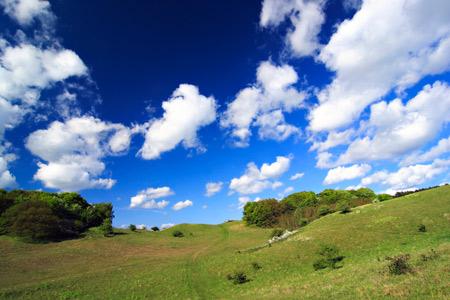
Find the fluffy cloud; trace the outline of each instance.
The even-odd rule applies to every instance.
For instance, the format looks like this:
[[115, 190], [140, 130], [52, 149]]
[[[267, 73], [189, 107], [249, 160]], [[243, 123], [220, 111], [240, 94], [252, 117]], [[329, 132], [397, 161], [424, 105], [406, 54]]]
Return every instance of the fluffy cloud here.
[[297, 173], [289, 178], [291, 179], [289, 180], [295, 180], [303, 177], [304, 175], [304, 173]]
[[431, 164], [425, 165], [419, 164], [412, 166], [402, 168], [395, 172], [391, 173], [384, 171], [377, 172], [370, 176], [362, 179], [361, 185], [365, 186], [371, 184], [380, 182], [381, 185], [390, 187], [391, 193], [394, 191], [403, 190], [418, 186], [432, 179], [437, 175], [445, 172], [450, 164], [450, 160], [445, 160], [437, 159]]
[[446, 139], [441, 139], [436, 146], [433, 147], [426, 152], [424, 153], [414, 153], [404, 158], [399, 164], [401, 166], [406, 166], [429, 161], [439, 157], [442, 154], [450, 152], [450, 137]]
[[163, 102], [162, 106], [165, 112], [162, 118], [152, 120], [149, 128], [146, 133], [144, 145], [139, 151], [139, 155], [145, 159], [158, 159], [162, 153], [174, 149], [178, 144], [182, 143], [185, 148], [195, 148], [202, 149], [201, 144], [197, 136], [197, 132], [200, 128], [210, 124], [216, 119], [216, 101], [212, 96], [208, 98], [199, 94], [198, 88], [192, 85], [182, 84], [174, 92], [169, 100]]
[[239, 210], [244, 208], [242, 207], [244, 207], [246, 203], [251, 201], [249, 197], [239, 197], [238, 200], [239, 201], [237, 209]]
[[341, 167], [341, 166], [334, 169], [329, 170], [329, 171], [326, 177], [323, 182], [324, 185], [328, 185], [340, 182], [346, 180], [362, 177], [371, 170], [371, 166], [366, 164], [363, 164], [359, 165], [354, 165], [350, 167]]
[[188, 207], [193, 206], [193, 202], [189, 200], [185, 200], [184, 202], [182, 201], [176, 203], [172, 208], [173, 210], [177, 211]]
[[15, 177], [9, 172], [8, 167], [8, 162], [7, 157], [0, 157], [0, 188], [15, 188], [19, 185], [17, 185]]
[[163, 224], [161, 225], [161, 229], [164, 229], [169, 228], [175, 226], [175, 224], [171, 223], [166, 223], [168, 224]]
[[50, 10], [50, 5], [49, 1], [35, 0], [0, 0], [0, 5], [4, 6], [4, 12], [17, 21], [22, 26], [30, 25], [35, 18], [46, 19], [52, 19], [53, 15]]
[[259, 127], [259, 135], [260, 139], [270, 139], [280, 141], [284, 140], [292, 135], [297, 135], [300, 133], [299, 129], [292, 125], [286, 123], [283, 113], [292, 111], [303, 107], [303, 102], [306, 97], [306, 93], [297, 91], [292, 85], [298, 81], [298, 76], [294, 69], [288, 65], [276, 66], [269, 61], [261, 63], [257, 70], [257, 83], [250, 87], [243, 89], [237, 94], [236, 99], [227, 105], [227, 109], [223, 115], [220, 123], [223, 128], [229, 128], [231, 137], [235, 139], [235, 145], [239, 147], [247, 147], [251, 133], [250, 127], [255, 126]]
[[213, 183], [215, 182], [211, 182], [206, 184], [206, 192], [205, 196], [208, 197], [210, 197], [217, 193], [221, 191], [223, 182]]
[[384, 96], [394, 88], [398, 93], [415, 84], [426, 75], [440, 74], [450, 68], [450, 29], [448, 25], [450, 21], [450, 2], [445, 0], [415, 1], [401, 0], [397, 1], [381, 0], [379, 1], [364, 1], [360, 9], [351, 20], [346, 20], [339, 25], [336, 32], [331, 38], [329, 42], [321, 51], [319, 58], [329, 70], [336, 72], [333, 82], [318, 94], [319, 103], [310, 113], [310, 130], [315, 131], [331, 131], [350, 124], [358, 118], [360, 114], [368, 105]]
[[286, 195], [287, 195], [293, 191], [294, 191], [294, 188], [292, 187], [287, 187], [287, 188], [283, 190], [284, 191], [278, 194], [278, 195], [280, 198], [285, 196]]
[[164, 198], [165, 197], [171, 196], [175, 194], [169, 187], [161, 187], [159, 188], [149, 188], [145, 190], [139, 191], [137, 195], [131, 198], [130, 208], [135, 208], [158, 209], [162, 209], [166, 207], [170, 202], [163, 200], [158, 202], [154, 199]]
[[35, 131], [27, 138], [25, 146], [35, 155], [48, 163], [38, 162], [39, 168], [33, 179], [43, 181], [45, 187], [68, 191], [76, 191], [93, 188], [111, 188], [116, 181], [112, 179], [95, 179], [103, 173], [105, 166], [101, 159], [108, 155], [118, 155], [128, 150], [132, 131], [123, 125], [107, 123], [90, 116], [86, 116], [78, 118], [72, 118], [64, 123], [56, 121], [51, 124], [48, 129]]
[[229, 186], [230, 190], [235, 190], [241, 195], [251, 194], [255, 194], [260, 192], [265, 189], [271, 187], [274, 183], [267, 179], [275, 179], [282, 175], [283, 173], [287, 171], [290, 165], [290, 158], [281, 156], [278, 156], [276, 161], [271, 164], [264, 163], [260, 170], [253, 161], [247, 165], [247, 169], [244, 175], [239, 178], [233, 178]]
[[[396, 99], [388, 103], [384, 101], [375, 104], [371, 106], [370, 120], [362, 124], [362, 129], [364, 129], [365, 136], [356, 139], [351, 142], [346, 152], [341, 155], [334, 164], [341, 165], [356, 162], [369, 161], [387, 159], [394, 159], [400, 156], [420, 148], [436, 137], [437, 133], [441, 130], [443, 124], [450, 122], [450, 87], [446, 84], [438, 81], [431, 85], [426, 85], [422, 91], [404, 105], [400, 99]], [[441, 151], [445, 148], [445, 142], [438, 148], [433, 150], [432, 154], [426, 154], [432, 156]]]
[[323, 9], [325, 1], [319, 0], [312, 1], [296, 0], [264, 0], [260, 18], [260, 25], [264, 27], [272, 26], [276, 26], [289, 17], [294, 29], [289, 31], [286, 38], [286, 42], [297, 56], [305, 56], [314, 55], [321, 46], [318, 41], [318, 35], [325, 20]]

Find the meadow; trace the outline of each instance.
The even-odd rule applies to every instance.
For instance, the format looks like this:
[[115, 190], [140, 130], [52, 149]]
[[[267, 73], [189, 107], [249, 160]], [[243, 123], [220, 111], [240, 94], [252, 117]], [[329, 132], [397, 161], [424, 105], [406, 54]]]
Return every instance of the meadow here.
[[[92, 228], [81, 238], [45, 244], [26, 244], [13, 237], [0, 236], [0, 298], [5, 299], [393, 299], [450, 299], [450, 186], [445, 186], [386, 201], [357, 207], [347, 214], [336, 213], [325, 216], [301, 228], [300, 232], [269, 247], [252, 250], [268, 242], [272, 230], [249, 226], [240, 221], [223, 223], [219, 225], [184, 224], [157, 232], [115, 229], [115, 236], [106, 237], [96, 228]], [[336, 247], [342, 257], [335, 268], [313, 269], [313, 263], [321, 256], [317, 253], [322, 244]], [[384, 258], [409, 253], [409, 271], [396, 276], [388, 271], [389, 261]], [[238, 272], [243, 273], [248, 281], [238, 285], [227, 278]], [[171, 234], [176, 230], [183, 232], [184, 237], [175, 237]]]

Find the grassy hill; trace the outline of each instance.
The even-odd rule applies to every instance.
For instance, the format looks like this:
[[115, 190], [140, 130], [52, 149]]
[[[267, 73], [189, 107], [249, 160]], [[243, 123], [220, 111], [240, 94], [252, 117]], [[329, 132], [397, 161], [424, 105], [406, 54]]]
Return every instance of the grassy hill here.
[[[86, 237], [57, 243], [31, 245], [6, 236], [0, 236], [0, 298], [11, 299], [369, 299], [397, 298], [412, 299], [450, 299], [450, 185], [387, 201], [355, 208], [348, 214], [332, 214], [313, 222], [288, 239], [257, 251], [246, 251], [268, 242], [271, 230], [245, 226], [242, 222], [232, 222], [219, 225], [196, 225], [182, 224], [160, 232], [116, 230], [118, 234], [113, 237], [103, 237], [95, 228], [87, 232]], [[316, 271], [312, 266], [314, 261], [319, 258], [317, 251], [322, 244], [334, 245], [344, 258], [337, 269], [328, 268]], [[411, 272], [401, 275], [391, 275], [387, 270], [386, 256], [392, 257], [400, 254], [410, 254]], [[242, 270], [250, 281], [242, 284], [233, 284], [226, 276]], [[174, 238], [171, 233], [176, 230], [182, 231], [185, 236], [181, 238]], [[421, 224], [425, 225], [426, 231], [421, 233], [418, 229]]]

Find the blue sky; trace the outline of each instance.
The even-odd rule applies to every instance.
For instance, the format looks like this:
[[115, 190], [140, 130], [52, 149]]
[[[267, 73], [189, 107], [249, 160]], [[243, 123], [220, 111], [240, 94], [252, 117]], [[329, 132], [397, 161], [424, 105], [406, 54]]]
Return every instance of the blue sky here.
[[114, 226], [140, 225], [165, 227], [185, 222], [215, 224], [242, 217], [242, 206], [247, 202], [270, 197], [280, 199], [293, 192], [368, 187], [380, 193], [439, 185], [450, 181], [450, 85], [450, 3], [446, 0], [385, 0], [374, 1], [342, 0], [154, 1], [0, 0], [0, 187], [55, 191], [77, 191], [90, 202], [113, 202], [115, 213]]

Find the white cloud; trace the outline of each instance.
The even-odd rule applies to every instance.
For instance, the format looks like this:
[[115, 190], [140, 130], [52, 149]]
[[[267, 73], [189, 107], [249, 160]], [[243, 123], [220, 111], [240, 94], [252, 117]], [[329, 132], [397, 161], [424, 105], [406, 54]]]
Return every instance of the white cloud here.
[[450, 137], [446, 139], [441, 139], [436, 146], [433, 147], [426, 152], [424, 153], [414, 153], [409, 155], [402, 160], [399, 164], [401, 166], [406, 166], [419, 163], [430, 161], [434, 159], [439, 157], [442, 154], [450, 152]]
[[275, 181], [272, 185], [272, 189], [274, 190], [278, 188], [279, 187], [283, 186], [283, 183], [279, 181]]
[[[389, 103], [382, 101], [371, 106], [370, 120], [362, 123], [365, 135], [352, 141], [345, 153], [340, 155], [334, 165], [342, 165], [357, 162], [363, 162], [386, 159], [394, 159], [420, 148], [436, 137], [437, 133], [441, 130], [442, 125], [450, 122], [450, 88], [447, 83], [437, 81], [432, 85], [426, 85], [414, 98], [410, 100], [404, 105], [400, 99], [396, 99]], [[435, 151], [440, 152], [445, 146], [444, 144], [439, 148], [432, 151], [431, 155], [435, 155]], [[328, 163], [332, 165], [331, 160], [329, 155]], [[321, 163], [326, 165], [326, 160], [322, 160]], [[326, 153], [321, 155], [325, 157]]]
[[150, 228], [148, 226], [144, 224], [139, 224], [141, 225], [136, 225], [136, 228], [140, 230], [145, 229], [143, 228], [147, 229]]
[[158, 202], [154, 199], [157, 199], [171, 196], [175, 194], [169, 187], [160, 187], [158, 188], [149, 188], [145, 190], [139, 191], [137, 195], [131, 198], [130, 208], [135, 208], [158, 209], [162, 209], [166, 207], [170, 202], [163, 200]]
[[207, 205], [203, 205], [202, 208], [203, 209], [205, 209], [209, 207]]
[[415, 84], [426, 75], [440, 74], [450, 68], [450, 29], [448, 25], [450, 21], [450, 2], [445, 0], [413, 1], [401, 0], [397, 1], [381, 0], [379, 1], [364, 1], [360, 9], [351, 20], [346, 20], [341, 23], [327, 45], [322, 50], [319, 57], [329, 70], [337, 72], [333, 82], [318, 94], [319, 103], [310, 113], [310, 130], [315, 131], [332, 131], [352, 123], [368, 105], [386, 95], [394, 88], [398, 93]]
[[260, 25], [264, 27], [273, 26], [277, 26], [288, 17], [293, 25], [294, 29], [288, 31], [286, 40], [296, 56], [305, 56], [314, 55], [321, 46], [318, 41], [318, 35], [325, 20], [323, 9], [325, 1], [319, 0], [313, 1], [295, 0], [264, 0], [260, 18]]
[[289, 178], [291, 179], [289, 180], [295, 180], [303, 177], [304, 175], [304, 173], [297, 173]]
[[208, 197], [210, 197], [217, 193], [221, 191], [223, 182], [218, 182], [216, 183], [212, 182], [211, 182], [206, 184], [206, 192], [205, 196]]
[[343, 7], [347, 10], [358, 10], [360, 9], [362, 4], [362, 0], [343, 0]]
[[[112, 179], [94, 179], [103, 173], [105, 166], [101, 160], [108, 155], [117, 155], [124, 151], [128, 150], [130, 139], [131, 131], [121, 124], [107, 123], [90, 116], [86, 116], [78, 118], [73, 118], [63, 123], [55, 121], [46, 130], [38, 130], [29, 135], [25, 145], [32, 153], [48, 163], [38, 162], [39, 168], [33, 179], [43, 181], [45, 187], [68, 191], [76, 191], [93, 188], [111, 188], [116, 181]], [[118, 131], [121, 135], [124, 131], [128, 132], [128, 138], [122, 137], [122, 142], [118, 143], [116, 138]]]
[[173, 210], [177, 211], [188, 207], [193, 206], [193, 202], [189, 200], [185, 200], [184, 202], [182, 201], [176, 203], [172, 208]]
[[257, 83], [250, 87], [243, 89], [237, 94], [236, 99], [227, 105], [227, 110], [222, 116], [220, 124], [224, 128], [230, 128], [230, 136], [235, 139], [235, 146], [242, 147], [248, 146], [249, 139], [252, 134], [250, 127], [254, 126], [259, 127], [258, 133], [260, 139], [270, 139], [280, 141], [284, 140], [292, 135], [297, 136], [300, 134], [300, 130], [294, 126], [290, 125], [285, 122], [284, 114], [303, 107], [303, 103], [307, 93], [297, 91], [292, 85], [298, 81], [298, 75], [292, 67], [287, 65], [277, 66], [268, 61], [261, 63], [257, 70]]
[[15, 176], [12, 175], [8, 169], [8, 162], [6, 158], [2, 157], [0, 157], [0, 188], [14, 188], [18, 187], [17, 183], [16, 182]]
[[276, 188], [277, 186], [276, 182], [272, 182], [267, 179], [276, 179], [289, 169], [290, 162], [290, 158], [287, 157], [277, 156], [277, 160], [271, 164], [264, 163], [260, 170], [253, 161], [247, 165], [247, 169], [244, 174], [239, 178], [233, 178], [230, 183], [229, 188], [236, 191], [241, 195], [252, 194], [258, 193], [265, 189], [274, 185], [274, 183]]
[[244, 208], [242, 207], [244, 207], [246, 203], [251, 201], [249, 197], [239, 197], [238, 200], [239, 201], [237, 209], [239, 210]]
[[288, 188], [284, 189], [285, 190], [277, 195], [280, 197], [280, 198], [285, 196], [286, 195], [287, 195], [293, 191], [294, 191], [294, 188], [292, 187], [286, 187]]
[[389, 173], [386, 171], [381, 171], [362, 179], [361, 183], [363, 186], [379, 182], [384, 186], [389, 186], [391, 191], [404, 190], [418, 186], [432, 179], [437, 175], [445, 172], [450, 164], [450, 160], [446, 160], [436, 159], [432, 164], [424, 165], [419, 164], [412, 166], [400, 168], [397, 172]]
[[164, 229], [169, 228], [175, 226], [175, 224], [171, 223], [166, 223], [168, 224], [163, 224], [161, 225], [161, 229]]
[[169, 100], [163, 102], [162, 106], [165, 112], [162, 118], [158, 119], [153, 119], [145, 137], [145, 142], [139, 153], [143, 159], [158, 159], [162, 153], [174, 149], [178, 144], [182, 143], [185, 148], [192, 148], [203, 149], [197, 135], [197, 131], [201, 128], [212, 123], [216, 118], [216, 101], [212, 96], [208, 98], [199, 94], [198, 88], [192, 85], [185, 84], [181, 84], [174, 92]]
[[350, 167], [343, 167], [341, 166], [334, 169], [329, 170], [327, 175], [323, 182], [324, 185], [328, 185], [337, 183], [346, 180], [362, 177], [371, 170], [371, 166], [367, 164], [362, 164], [360, 165], [354, 165]]
[[331, 148], [335, 147], [339, 145], [349, 144], [351, 143], [351, 139], [355, 134], [355, 130], [353, 129], [349, 129], [347, 130], [339, 132], [337, 131], [332, 131], [328, 133], [327, 138], [324, 142], [318, 141], [314, 141], [313, 145], [311, 146], [310, 151], [314, 150], [318, 150], [320, 152], [325, 151]]
[[50, 1], [34, 0], [0, 0], [0, 5], [4, 6], [4, 12], [17, 21], [22, 26], [30, 25], [35, 18], [46, 19], [54, 17], [50, 10]]

